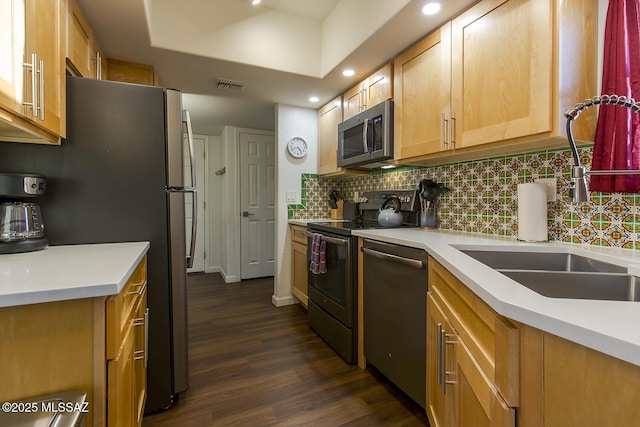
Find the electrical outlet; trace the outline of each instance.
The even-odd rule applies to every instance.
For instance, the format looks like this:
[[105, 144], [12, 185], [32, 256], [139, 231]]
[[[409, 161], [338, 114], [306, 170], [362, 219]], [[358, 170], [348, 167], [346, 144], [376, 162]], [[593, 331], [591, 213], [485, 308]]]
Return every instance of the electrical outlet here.
[[286, 203], [291, 204], [295, 204], [297, 200], [297, 191], [293, 190], [286, 190], [285, 193]]
[[547, 201], [556, 201], [557, 191], [557, 182], [556, 178], [537, 178], [533, 181], [545, 184], [547, 187]]

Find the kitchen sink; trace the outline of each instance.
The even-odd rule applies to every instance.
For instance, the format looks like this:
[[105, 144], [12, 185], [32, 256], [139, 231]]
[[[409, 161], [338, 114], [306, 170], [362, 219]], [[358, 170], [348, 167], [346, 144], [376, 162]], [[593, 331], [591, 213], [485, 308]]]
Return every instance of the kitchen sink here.
[[519, 252], [499, 250], [471, 250], [459, 249], [465, 254], [490, 267], [535, 292], [548, 297], [561, 298], [626, 301], [640, 302], [640, 284], [637, 277], [627, 274], [625, 267], [574, 254], [553, 252]]
[[631, 301], [640, 301], [636, 277], [628, 274], [616, 273], [580, 272], [552, 271], [511, 270], [497, 270], [503, 274], [524, 286], [544, 296], [555, 298], [589, 299], [598, 300]]
[[518, 252], [474, 250], [462, 250], [462, 252], [490, 267], [494, 269], [527, 270], [562, 271], [579, 272], [626, 273], [626, 268], [624, 267], [590, 258], [568, 253], [544, 252]]

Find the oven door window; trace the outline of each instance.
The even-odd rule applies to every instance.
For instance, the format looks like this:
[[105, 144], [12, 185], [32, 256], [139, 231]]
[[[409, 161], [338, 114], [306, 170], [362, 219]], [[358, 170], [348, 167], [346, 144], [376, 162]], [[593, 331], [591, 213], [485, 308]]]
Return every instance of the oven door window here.
[[346, 325], [350, 326], [349, 312], [348, 307], [350, 306], [352, 297], [352, 277], [350, 248], [350, 244], [343, 245], [339, 244], [326, 242], [326, 262], [327, 272], [322, 274], [315, 274], [309, 273], [309, 286], [313, 289], [310, 289], [309, 297], [317, 304], [337, 319]]

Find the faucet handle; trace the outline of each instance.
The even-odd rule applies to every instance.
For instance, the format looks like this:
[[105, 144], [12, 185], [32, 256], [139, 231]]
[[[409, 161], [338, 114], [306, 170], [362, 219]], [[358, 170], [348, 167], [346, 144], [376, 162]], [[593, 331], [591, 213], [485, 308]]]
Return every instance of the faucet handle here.
[[574, 166], [571, 170], [571, 179], [569, 191], [569, 198], [571, 202], [579, 203], [589, 201], [589, 194], [587, 189], [586, 178], [586, 174], [585, 167], [581, 166]]

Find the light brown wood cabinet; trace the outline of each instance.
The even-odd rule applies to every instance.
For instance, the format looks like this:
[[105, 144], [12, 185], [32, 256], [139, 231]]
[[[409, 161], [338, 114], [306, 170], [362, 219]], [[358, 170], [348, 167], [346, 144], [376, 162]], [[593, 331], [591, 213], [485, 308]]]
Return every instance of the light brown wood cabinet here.
[[393, 69], [392, 63], [388, 63], [354, 87], [343, 94], [343, 120], [346, 120], [371, 107], [393, 97], [393, 89], [392, 85]]
[[[443, 161], [443, 157], [473, 158], [480, 151], [485, 155], [510, 153], [527, 149], [566, 145], [564, 112], [583, 100], [597, 94], [597, 2], [546, 0], [483, 0], [399, 56], [395, 64], [396, 137], [394, 141], [397, 161], [401, 163], [430, 164]], [[583, 118], [574, 130], [575, 139], [594, 141], [595, 113]], [[447, 81], [447, 45], [450, 45], [450, 82]], [[447, 109], [447, 90], [450, 86], [449, 105]], [[438, 88], [436, 82], [443, 82]]]
[[342, 97], [339, 96], [318, 110], [319, 133], [318, 162], [318, 175], [325, 177], [336, 177], [341, 176], [369, 174], [369, 171], [337, 167], [337, 160], [338, 138], [338, 124], [343, 121], [342, 108]]
[[0, 15], [0, 44], [0, 61], [3, 65], [0, 69], [0, 140], [7, 141], [49, 143], [60, 143], [61, 137], [65, 137], [65, 85], [63, 43], [65, 9], [62, 0], [39, 1], [35, 0], [10, 0], [3, 3], [3, 9]]
[[519, 331], [509, 320], [498, 315], [433, 258], [429, 259], [429, 291], [427, 300], [427, 414], [432, 426], [515, 426], [516, 414], [515, 407], [519, 405]]
[[519, 427], [565, 427], [640, 425], [640, 408], [637, 404], [637, 398], [640, 394], [640, 367], [532, 327], [505, 318], [497, 314], [440, 264], [429, 258], [429, 292], [427, 300], [427, 414], [432, 426], [513, 426], [516, 418]]
[[106, 349], [107, 371], [107, 426], [140, 426], [146, 400], [146, 342], [148, 313], [146, 301], [147, 297], [146, 262], [146, 257], [138, 266], [119, 295], [108, 298], [106, 304]]
[[157, 75], [153, 67], [149, 65], [134, 63], [108, 58], [107, 61], [107, 79], [110, 80], [138, 84], [156, 86], [159, 84]]
[[106, 76], [106, 61], [98, 42], [94, 35], [90, 26], [76, 0], [68, 0], [67, 6], [66, 37], [66, 44], [67, 48], [66, 59], [67, 70], [75, 76], [98, 79], [102, 79], [102, 75]]
[[451, 131], [450, 115], [451, 111], [451, 24], [447, 23], [442, 27], [397, 56], [394, 62], [394, 156], [395, 160], [408, 159], [452, 149], [448, 141], [448, 135]]
[[637, 399], [640, 394], [640, 367], [634, 365], [553, 335], [525, 325], [519, 325], [522, 338], [521, 407], [519, 411], [518, 422], [521, 427], [541, 427], [564, 426], [571, 427], [594, 426], [623, 426], [640, 425], [640, 407], [637, 403]]
[[342, 104], [341, 97], [337, 97], [326, 105], [320, 108], [318, 112], [319, 122], [319, 138], [318, 161], [318, 173], [322, 176], [328, 176], [341, 173], [343, 168], [337, 166], [338, 131], [337, 129], [338, 125], [342, 120]]
[[148, 315], [146, 301], [146, 256], [138, 265], [120, 293], [116, 296], [88, 298], [0, 308], [0, 367], [0, 376], [3, 380], [0, 386], [0, 401], [12, 401], [75, 389], [86, 391], [88, 404], [87, 426], [140, 426], [146, 397], [146, 355], [145, 340]]
[[306, 227], [295, 225], [290, 225], [292, 257], [291, 259], [292, 269], [292, 293], [306, 309], [308, 305], [308, 275], [307, 248], [307, 236], [304, 234]]

